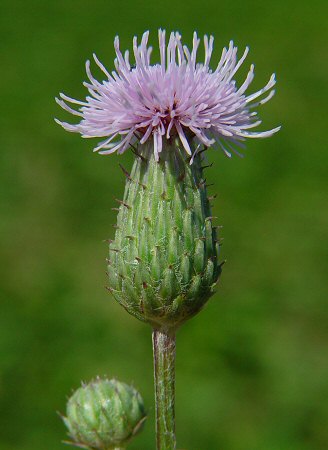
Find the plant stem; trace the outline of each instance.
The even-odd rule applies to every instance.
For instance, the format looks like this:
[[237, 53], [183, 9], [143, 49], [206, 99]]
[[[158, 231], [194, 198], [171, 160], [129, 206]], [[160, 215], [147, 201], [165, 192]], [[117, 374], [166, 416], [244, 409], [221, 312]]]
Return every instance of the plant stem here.
[[176, 341], [175, 334], [170, 334], [154, 329], [153, 332], [153, 347], [154, 369], [155, 395], [156, 417], [156, 436], [157, 450], [176, 450], [175, 423], [175, 357]]

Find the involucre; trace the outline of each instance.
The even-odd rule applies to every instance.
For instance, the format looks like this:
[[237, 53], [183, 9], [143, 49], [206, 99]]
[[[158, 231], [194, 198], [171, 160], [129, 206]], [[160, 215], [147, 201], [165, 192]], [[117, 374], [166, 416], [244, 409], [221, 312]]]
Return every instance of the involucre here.
[[214, 287], [222, 270], [218, 260], [218, 252], [219, 246], [216, 227], [212, 225], [213, 220], [203, 172], [201, 152], [196, 154], [192, 163], [177, 138], [163, 148], [159, 161], [156, 161], [152, 146], [146, 143], [138, 146], [139, 155], [136, 159], [130, 174], [125, 171], [126, 185], [123, 201], [120, 201], [115, 239], [110, 242], [108, 264], [109, 288], [117, 301], [130, 313], [139, 319], [150, 323], [154, 328], [169, 330], [176, 328], [199, 311], [214, 292]]

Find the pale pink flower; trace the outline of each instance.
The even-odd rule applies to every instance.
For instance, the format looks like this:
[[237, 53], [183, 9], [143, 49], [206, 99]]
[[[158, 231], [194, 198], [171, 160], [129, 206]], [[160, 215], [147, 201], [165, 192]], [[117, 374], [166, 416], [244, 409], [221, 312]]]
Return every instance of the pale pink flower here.
[[[244, 82], [237, 88], [234, 76], [246, 58], [249, 48], [245, 49], [243, 56], [238, 61], [236, 48], [231, 40], [228, 49], [224, 48], [220, 59], [215, 69], [209, 67], [215, 38], [204, 36], [205, 57], [203, 62], [197, 62], [196, 58], [200, 40], [194, 32], [192, 50], [181, 43], [181, 34], [172, 32], [166, 44], [165, 31], [159, 30], [160, 63], [152, 65], [150, 59], [152, 48], [148, 46], [149, 32], [145, 32], [139, 45], [135, 36], [133, 40], [134, 65], [130, 64], [129, 52], [121, 53], [119, 46], [119, 37], [115, 38], [114, 45], [116, 53], [115, 65], [116, 71], [109, 72], [94, 54], [95, 62], [106, 77], [101, 83], [92, 76], [90, 69], [90, 61], [86, 61], [86, 72], [90, 81], [84, 83], [90, 94], [85, 101], [78, 101], [61, 93], [57, 103], [66, 110], [82, 119], [77, 125], [55, 120], [68, 131], [80, 133], [84, 138], [97, 137], [106, 138], [93, 150], [103, 154], [122, 153], [136, 142], [142, 144], [151, 139], [157, 161], [167, 139], [178, 136], [187, 154], [192, 155], [202, 147], [219, 146], [227, 156], [231, 156], [231, 151], [238, 153], [235, 147], [243, 147], [243, 141], [247, 138], [265, 138], [273, 135], [280, 127], [267, 131], [249, 131], [261, 124], [254, 108], [268, 101], [274, 94], [275, 76], [273, 74], [266, 85], [255, 93], [245, 94], [254, 77], [254, 65], [251, 66]], [[77, 105], [77, 110], [71, 108], [64, 101]]]

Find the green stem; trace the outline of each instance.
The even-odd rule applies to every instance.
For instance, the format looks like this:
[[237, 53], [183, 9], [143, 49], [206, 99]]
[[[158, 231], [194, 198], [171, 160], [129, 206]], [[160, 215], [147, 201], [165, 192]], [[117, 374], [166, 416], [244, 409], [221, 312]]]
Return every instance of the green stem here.
[[156, 434], [157, 450], [176, 450], [175, 425], [175, 357], [176, 339], [174, 334], [169, 334], [155, 329], [153, 332], [153, 346], [154, 368], [155, 395], [156, 415]]

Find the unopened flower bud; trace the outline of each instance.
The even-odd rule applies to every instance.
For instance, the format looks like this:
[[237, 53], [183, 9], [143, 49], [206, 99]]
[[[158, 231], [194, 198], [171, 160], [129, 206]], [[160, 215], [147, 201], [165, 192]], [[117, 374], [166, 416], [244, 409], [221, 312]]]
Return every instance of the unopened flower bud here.
[[65, 424], [68, 428], [69, 434], [75, 445], [96, 450], [110, 450], [118, 448], [124, 448], [133, 436], [135, 436], [141, 429], [146, 416], [145, 410], [142, 398], [138, 392], [133, 387], [114, 379], [110, 380], [97, 378], [96, 380], [84, 385], [75, 391], [68, 401], [66, 415], [63, 419]]

